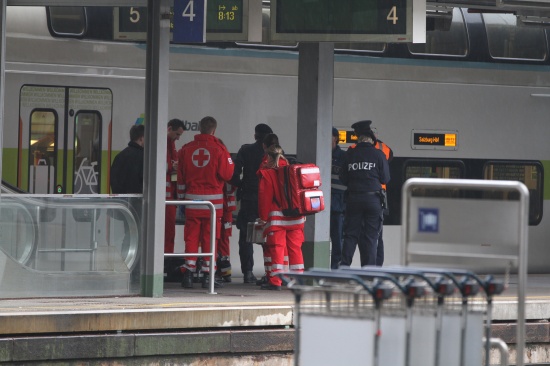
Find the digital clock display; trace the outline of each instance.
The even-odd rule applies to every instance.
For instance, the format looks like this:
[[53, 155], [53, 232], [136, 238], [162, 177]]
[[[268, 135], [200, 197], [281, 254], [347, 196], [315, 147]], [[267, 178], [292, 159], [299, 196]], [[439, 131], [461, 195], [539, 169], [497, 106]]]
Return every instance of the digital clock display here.
[[242, 32], [243, 18], [243, 0], [207, 0], [207, 32], [215, 33], [220, 32], [229, 33], [233, 32], [237, 33]]

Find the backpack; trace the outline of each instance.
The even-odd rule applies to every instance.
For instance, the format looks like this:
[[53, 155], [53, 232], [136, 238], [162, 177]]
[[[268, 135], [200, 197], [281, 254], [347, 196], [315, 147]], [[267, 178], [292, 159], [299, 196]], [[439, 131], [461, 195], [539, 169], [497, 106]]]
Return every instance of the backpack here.
[[280, 203], [282, 211], [284, 216], [292, 216], [310, 215], [324, 210], [324, 199], [322, 190], [318, 189], [321, 185], [320, 170], [315, 164], [293, 164], [277, 168], [277, 175], [283, 198], [283, 202]]

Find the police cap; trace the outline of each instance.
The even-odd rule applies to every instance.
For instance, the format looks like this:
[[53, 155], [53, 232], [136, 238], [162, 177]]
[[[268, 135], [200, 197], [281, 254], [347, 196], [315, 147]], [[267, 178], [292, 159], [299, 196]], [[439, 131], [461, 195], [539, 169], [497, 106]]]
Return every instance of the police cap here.
[[355, 130], [356, 135], [369, 135], [372, 131], [370, 127], [372, 123], [372, 121], [368, 120], [362, 120], [364, 121], [359, 121], [354, 123], [351, 127]]

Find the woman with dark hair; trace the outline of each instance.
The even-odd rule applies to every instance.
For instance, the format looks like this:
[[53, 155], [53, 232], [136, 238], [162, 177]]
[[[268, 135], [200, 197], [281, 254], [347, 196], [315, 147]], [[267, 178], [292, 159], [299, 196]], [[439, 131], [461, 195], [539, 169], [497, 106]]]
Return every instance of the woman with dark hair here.
[[289, 259], [289, 270], [301, 272], [305, 269], [301, 247], [304, 240], [304, 234], [303, 230], [305, 220], [304, 216], [288, 217], [283, 215], [280, 203], [284, 197], [278, 179], [277, 168], [288, 163], [280, 146], [276, 144], [268, 148], [266, 152], [266, 163], [258, 170], [259, 184], [259, 202], [258, 211], [260, 224], [264, 226], [265, 245], [268, 249], [271, 259], [271, 271], [266, 282], [260, 287], [264, 290], [280, 290], [282, 281], [277, 277], [272, 275], [283, 271], [285, 251], [287, 248]]

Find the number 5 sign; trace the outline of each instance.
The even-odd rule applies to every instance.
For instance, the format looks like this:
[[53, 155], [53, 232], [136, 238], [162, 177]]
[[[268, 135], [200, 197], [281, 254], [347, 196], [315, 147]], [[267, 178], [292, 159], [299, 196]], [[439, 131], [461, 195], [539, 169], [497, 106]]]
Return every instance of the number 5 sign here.
[[205, 43], [206, 27], [206, 0], [174, 0], [174, 13], [173, 20], [174, 24], [173, 35], [173, 43]]

